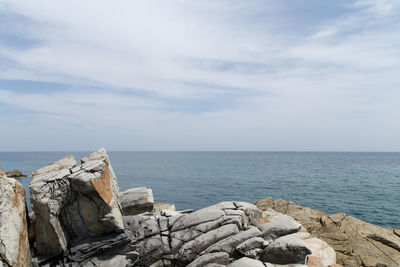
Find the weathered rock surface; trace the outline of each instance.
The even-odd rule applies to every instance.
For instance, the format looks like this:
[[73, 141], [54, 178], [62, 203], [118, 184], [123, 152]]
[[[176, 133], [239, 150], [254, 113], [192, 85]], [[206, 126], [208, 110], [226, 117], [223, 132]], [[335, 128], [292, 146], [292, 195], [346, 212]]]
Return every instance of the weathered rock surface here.
[[4, 170], [0, 169], [0, 266], [30, 266], [31, 262], [31, 256], [28, 238], [28, 230], [25, 193], [23, 186], [18, 181], [13, 178], [8, 178], [5, 174]]
[[135, 188], [129, 189], [121, 193], [119, 200], [122, 207], [122, 211], [123, 215], [136, 215], [141, 213], [153, 211], [154, 204], [154, 200], [152, 190], [144, 187], [139, 188]]
[[74, 158], [69, 156], [34, 172], [30, 186], [32, 208], [36, 215], [35, 232], [35, 253], [43, 259], [64, 255], [72, 244], [78, 240], [88, 240], [102, 234], [123, 232], [124, 229], [120, 205], [118, 201], [119, 189], [106, 150], [102, 149], [81, 160], [83, 165], [78, 166]]
[[[271, 208], [281, 213], [289, 215], [299, 221], [311, 235], [324, 241], [336, 251], [337, 263], [346, 266], [367, 266], [365, 267], [380, 266], [396, 267], [400, 266], [400, 238], [394, 229], [387, 229], [367, 223], [342, 213], [328, 215], [320, 211], [300, 206], [292, 202], [288, 202], [283, 200], [274, 200], [270, 198], [259, 200], [255, 203], [262, 211]], [[329, 253], [326, 249], [324, 253]], [[314, 246], [310, 243], [309, 246]]]
[[12, 178], [28, 177], [27, 176], [27, 175], [22, 173], [20, 170], [11, 170], [13, 171], [9, 171], [5, 173], [7, 177]]

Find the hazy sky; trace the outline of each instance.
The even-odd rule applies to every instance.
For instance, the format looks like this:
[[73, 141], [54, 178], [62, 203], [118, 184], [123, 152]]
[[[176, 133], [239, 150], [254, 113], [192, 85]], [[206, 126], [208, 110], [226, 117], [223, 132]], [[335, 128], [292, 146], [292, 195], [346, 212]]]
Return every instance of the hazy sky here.
[[35, 1], [1, 0], [0, 6], [0, 151], [21, 150], [93, 150], [103, 146], [110, 150], [273, 150], [400, 151], [400, 0], [321, 1], [312, 0], [282, 1], [189, 0], [129, 1], [105, 1], [93, 0], [65, 1], [43, 0]]

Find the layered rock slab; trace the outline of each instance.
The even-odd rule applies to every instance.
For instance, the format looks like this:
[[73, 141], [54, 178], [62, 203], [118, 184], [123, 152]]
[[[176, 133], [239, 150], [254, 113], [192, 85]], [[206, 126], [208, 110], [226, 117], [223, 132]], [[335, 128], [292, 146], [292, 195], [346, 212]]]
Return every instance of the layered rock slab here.
[[124, 230], [120, 205], [118, 201], [119, 190], [114, 172], [109, 161], [107, 153], [103, 148], [81, 160], [82, 164], [78, 166], [76, 161], [71, 155], [45, 167], [33, 172], [30, 187], [32, 208], [36, 216], [35, 231], [35, 253], [44, 259], [65, 254], [69, 246], [74, 240], [87, 238], [108, 233], [120, 232]]
[[25, 193], [23, 186], [18, 181], [13, 178], [8, 178], [2, 169], [0, 169], [0, 266], [30, 266], [31, 262], [31, 257], [28, 236], [28, 229]]

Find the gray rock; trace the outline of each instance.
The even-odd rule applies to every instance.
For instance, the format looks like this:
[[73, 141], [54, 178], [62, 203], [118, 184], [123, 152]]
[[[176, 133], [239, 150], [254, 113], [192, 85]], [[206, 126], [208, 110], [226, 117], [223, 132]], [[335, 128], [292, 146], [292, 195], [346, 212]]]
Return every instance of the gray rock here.
[[124, 215], [136, 215], [141, 213], [153, 211], [154, 204], [154, 200], [152, 190], [144, 187], [140, 187], [142, 188], [137, 188], [129, 189], [122, 193], [119, 199], [122, 207], [122, 211]]
[[190, 241], [184, 244], [179, 251], [179, 255], [177, 255], [177, 258], [183, 261], [189, 261], [195, 258], [199, 254], [207, 248], [221, 240], [230, 236], [237, 234], [239, 230], [236, 225], [232, 224], [224, 225], [217, 229], [213, 230], [201, 235]]
[[[35, 231], [36, 235], [36, 251], [37, 255], [50, 257], [59, 255], [66, 251], [67, 247], [67, 237], [59, 218], [61, 210], [68, 202], [70, 197], [70, 181], [66, 178], [70, 173], [68, 169], [63, 169], [49, 173], [43, 173], [44, 169], [40, 169], [37, 173], [41, 173], [33, 177], [30, 186], [30, 197], [32, 208], [36, 215], [36, 227]], [[61, 163], [53, 163], [56, 168], [60, 168]]]
[[129, 266], [133, 266], [137, 259], [138, 255], [135, 255], [136, 258], [132, 259], [131, 260], [130, 255], [108, 255], [104, 256], [101, 256], [95, 257], [86, 262], [82, 265], [80, 266], [85, 267], [99, 267], [120, 266], [125, 266], [125, 267]]
[[193, 228], [197, 229], [196, 230], [204, 233], [217, 228], [223, 225], [230, 224], [236, 224], [240, 230], [243, 226], [242, 220], [240, 216], [223, 216], [213, 221], [211, 221], [202, 223], [194, 226]]
[[249, 238], [257, 237], [261, 235], [261, 231], [259, 229], [255, 228], [251, 228], [247, 230], [237, 234], [224, 239], [213, 245], [209, 247], [205, 250], [205, 253], [218, 252], [219, 252], [223, 251], [228, 253], [232, 253], [236, 247], [238, 245], [246, 240], [251, 239]]
[[48, 165], [33, 172], [32, 173], [32, 177], [35, 176], [37, 176], [43, 174], [50, 173], [62, 170], [62, 169], [66, 169], [68, 170], [72, 168], [77, 165], [77, 163], [73, 156], [70, 155], [66, 157]]
[[275, 239], [281, 236], [282, 236], [298, 232], [301, 229], [302, 225], [292, 220], [284, 218], [279, 218], [263, 225], [259, 226], [260, 231], [261, 230], [263, 238], [268, 239]]
[[236, 250], [240, 253], [244, 255], [250, 251], [254, 250], [254, 249], [266, 247], [269, 243], [269, 242], [260, 237], [253, 237], [239, 244], [236, 248]]
[[[120, 205], [118, 201], [119, 189], [116, 183], [116, 178], [104, 149], [90, 155], [79, 168], [75, 167], [76, 162], [71, 155], [34, 172], [30, 186], [32, 208], [36, 216], [35, 233], [36, 253], [43, 258], [48, 258], [61, 255], [66, 252], [69, 243], [76, 239], [80, 239], [114, 232], [122, 232], [124, 228]], [[72, 169], [77, 172], [71, 174]]]
[[227, 265], [229, 261], [229, 254], [224, 252], [219, 252], [215, 253], [210, 253], [204, 254], [200, 256], [190, 263], [187, 267], [202, 267], [207, 265], [208, 264], [212, 264], [212, 263], [216, 264]]
[[266, 262], [264, 262], [265, 267], [309, 267], [305, 264], [288, 264], [282, 265], [278, 264], [274, 264]]
[[98, 172], [103, 170], [106, 166], [106, 161], [102, 160], [88, 160], [80, 166], [80, 168], [88, 172]]
[[30, 266], [31, 262], [31, 257], [28, 236], [28, 230], [27, 221], [25, 192], [23, 187], [15, 178], [6, 178], [4, 171], [0, 168], [0, 266], [4, 264], [4, 266]]
[[123, 233], [105, 234], [101, 236], [97, 236], [93, 238], [86, 238], [82, 240], [75, 244], [71, 244], [72, 247], [68, 250], [67, 258], [68, 262], [80, 264], [96, 256], [100, 257], [105, 255], [102, 254], [111, 255], [116, 255], [120, 252], [121, 248], [128, 244], [130, 241], [129, 233], [123, 232]]
[[161, 234], [160, 233], [160, 229], [159, 224], [157, 220], [154, 216], [150, 215], [151, 216], [141, 215], [137, 215], [135, 216], [123, 216], [123, 220], [126, 227], [132, 232], [133, 236], [133, 241], [135, 241], [143, 239], [152, 236]]
[[83, 164], [87, 162], [88, 161], [99, 160], [108, 161], [109, 159], [108, 155], [105, 149], [103, 148], [102, 148], [97, 151], [92, 153], [88, 156], [81, 159], [81, 163]]
[[234, 202], [235, 206], [238, 206], [236, 207], [240, 210], [246, 211], [245, 212], [251, 225], [256, 226], [260, 225], [262, 215], [262, 211], [259, 209], [254, 205], [250, 203], [244, 202]]
[[29, 222], [28, 227], [29, 240], [32, 244], [35, 240], [36, 230], [36, 214], [35, 216], [34, 212], [30, 212], [28, 215]]
[[233, 263], [227, 265], [227, 267], [265, 267], [263, 263], [260, 261], [246, 257], [243, 257], [238, 260], [233, 262]]
[[191, 227], [193, 228], [190, 228], [174, 232], [170, 232], [172, 233], [170, 234], [172, 238], [180, 240], [184, 242], [187, 242], [203, 234], [203, 232], [196, 230], [195, 227]]
[[191, 227], [192, 226], [207, 222], [213, 221], [218, 219], [225, 215], [225, 213], [221, 210], [207, 210], [205, 211], [199, 211], [192, 213], [188, 214], [177, 219], [177, 221], [173, 223], [173, 225], [171, 229], [171, 231], [176, 231]]
[[207, 207], [203, 208], [197, 211], [200, 212], [212, 210], [224, 210], [229, 209], [233, 210], [237, 208], [234, 203], [235, 202], [220, 202], [220, 203]]
[[[165, 242], [160, 235], [156, 235], [144, 239], [138, 242], [131, 247], [131, 251], [136, 251], [140, 256], [140, 261], [138, 265], [141, 266], [148, 266], [153, 263], [162, 258], [164, 254], [164, 250], [168, 244], [163, 243]], [[168, 251], [166, 251], [167, 255]]]
[[311, 254], [311, 252], [306, 246], [304, 242], [293, 235], [287, 235], [277, 239], [266, 247], [263, 251], [261, 256], [261, 260], [272, 263], [277, 264], [304, 264], [306, 260], [307, 255]]
[[164, 267], [164, 263], [163, 259], [161, 259], [156, 262], [150, 265], [149, 267]]

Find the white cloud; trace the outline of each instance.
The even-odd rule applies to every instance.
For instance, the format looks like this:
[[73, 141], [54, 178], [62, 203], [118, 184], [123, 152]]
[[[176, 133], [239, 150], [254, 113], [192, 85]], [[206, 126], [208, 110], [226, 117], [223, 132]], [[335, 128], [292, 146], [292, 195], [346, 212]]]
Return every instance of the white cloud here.
[[[20, 15], [31, 20], [23, 31], [16, 21], [20, 34], [43, 41], [39, 44], [26, 50], [8, 46], [0, 47], [0, 56], [14, 62], [10, 67], [0, 69], [0, 78], [59, 82], [72, 86], [64, 92], [14, 92], [0, 87], [0, 103], [40, 113], [32, 115], [30, 127], [36, 122], [65, 129], [65, 123], [70, 123], [87, 132], [89, 128], [97, 127], [101, 129], [111, 126], [120, 130], [115, 134], [131, 148], [148, 149], [272, 149], [282, 150], [333, 149], [379, 149], [377, 143], [385, 131], [399, 133], [400, 127], [392, 124], [400, 109], [397, 105], [400, 64], [397, 59], [400, 36], [395, 18], [399, 6], [397, 1], [358, 1], [348, 6], [347, 12], [332, 20], [322, 20], [317, 28], [313, 25], [291, 25], [292, 31], [283, 31], [284, 25], [294, 22], [285, 17], [285, 8], [275, 2], [253, 1], [149, 1], [143, 2], [121, 1], [78, 1], [58, 2], [46, 0], [31, 2], [13, 0], [0, 3], [0, 12]], [[360, 130], [370, 131], [363, 144], [354, 145]], [[99, 86], [98, 91], [87, 90], [87, 86]], [[346, 129], [346, 134], [334, 134], [339, 129]], [[194, 113], [185, 105], [194, 105]], [[128, 137], [120, 132], [130, 132], [132, 138]], [[371, 129], [369, 125], [379, 125], [378, 129]], [[213, 108], [207, 108], [206, 103], [213, 103]], [[400, 150], [400, 144], [396, 143], [395, 148]], [[147, 96], [137, 94], [138, 90]]]

